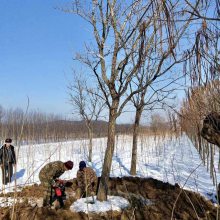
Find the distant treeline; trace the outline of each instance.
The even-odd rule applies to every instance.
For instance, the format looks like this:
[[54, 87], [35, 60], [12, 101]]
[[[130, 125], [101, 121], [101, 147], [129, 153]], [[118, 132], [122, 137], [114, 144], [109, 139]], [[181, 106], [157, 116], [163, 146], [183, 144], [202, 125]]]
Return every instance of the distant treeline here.
[[[13, 109], [5, 110], [0, 105], [0, 126], [1, 142], [3, 143], [4, 139], [8, 137], [12, 138], [16, 145], [20, 141], [21, 144], [35, 143], [54, 142], [70, 140], [75, 139], [88, 138], [86, 123], [83, 121], [73, 121], [65, 118], [59, 115], [49, 114], [44, 113], [37, 111], [30, 111], [26, 114], [22, 109]], [[166, 132], [170, 130], [170, 125], [157, 115], [154, 116], [149, 126], [140, 126], [140, 133], [144, 133], [150, 135], [154, 135], [158, 133], [162, 133]], [[108, 126], [108, 122], [99, 120], [92, 122], [93, 132], [93, 137], [103, 137], [107, 136]], [[133, 130], [133, 124], [116, 124], [116, 134], [132, 134]]]
[[[87, 136], [87, 130], [86, 125], [84, 121], [72, 121], [65, 119], [61, 116], [52, 114], [48, 114], [36, 111], [32, 111], [25, 114], [24, 110], [18, 109], [14, 109], [6, 110], [0, 107], [0, 127], [1, 141], [3, 142], [5, 138], [9, 137], [13, 138], [15, 144], [17, 144], [19, 140], [23, 143], [37, 143], [46, 142], [53, 141], [51, 142], [60, 141], [73, 139], [86, 138]], [[93, 127], [94, 137], [102, 137], [107, 135], [108, 123], [104, 121], [95, 121], [92, 123]], [[117, 133], [132, 133], [132, 124], [124, 124], [122, 125], [117, 125]]]

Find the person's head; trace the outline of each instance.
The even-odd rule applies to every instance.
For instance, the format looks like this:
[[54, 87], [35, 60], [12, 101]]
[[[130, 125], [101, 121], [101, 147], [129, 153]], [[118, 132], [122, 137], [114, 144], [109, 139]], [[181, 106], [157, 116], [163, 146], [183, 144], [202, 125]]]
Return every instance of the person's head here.
[[7, 138], [6, 140], [5, 138], [5, 144], [6, 146], [10, 146], [12, 142], [12, 139], [11, 138]]
[[85, 161], [80, 161], [79, 165], [79, 169], [82, 170], [86, 167], [86, 165]]
[[64, 163], [65, 166], [67, 170], [71, 170], [73, 167], [74, 163], [72, 161], [68, 161]]

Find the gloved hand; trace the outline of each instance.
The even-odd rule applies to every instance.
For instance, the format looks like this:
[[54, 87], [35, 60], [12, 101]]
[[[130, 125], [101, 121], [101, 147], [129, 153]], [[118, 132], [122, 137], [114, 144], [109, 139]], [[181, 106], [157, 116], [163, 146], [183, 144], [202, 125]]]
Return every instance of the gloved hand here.
[[64, 184], [64, 181], [60, 179], [56, 178], [51, 180], [51, 185], [52, 187], [56, 187], [60, 185], [60, 184]]
[[72, 182], [68, 181], [65, 183], [65, 187], [70, 187], [74, 184]]
[[49, 182], [50, 185], [53, 186], [57, 183], [56, 182], [54, 179], [51, 179]]

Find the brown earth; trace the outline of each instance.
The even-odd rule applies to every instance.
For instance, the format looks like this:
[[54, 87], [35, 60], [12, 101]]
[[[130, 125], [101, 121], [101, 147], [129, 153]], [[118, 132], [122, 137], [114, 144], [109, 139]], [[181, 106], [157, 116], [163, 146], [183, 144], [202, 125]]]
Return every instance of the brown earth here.
[[[104, 219], [108, 220], [110, 219], [121, 220], [164, 220], [171, 219], [179, 220], [208, 219], [206, 220], [216, 219], [217, 210], [213, 204], [198, 194], [187, 190], [183, 190], [176, 184], [175, 186], [168, 183], [166, 183], [150, 178], [124, 177], [122, 178], [110, 178], [109, 187], [109, 194], [114, 195], [121, 196], [128, 199], [131, 205], [120, 213], [110, 211], [106, 213], [98, 214], [92, 213], [88, 214], [80, 213], [74, 213], [69, 210], [70, 205], [75, 201], [74, 197], [70, 197], [66, 202], [64, 208], [56, 211], [49, 208], [32, 207], [26, 203], [18, 204], [15, 208], [16, 218], [13, 220], [68, 220], [72, 219], [76, 220], [83, 219], [90, 219], [97, 220]], [[37, 185], [32, 185], [34, 186], [25, 187], [21, 193], [20, 191], [18, 196], [33, 197], [39, 198], [42, 197], [42, 188]], [[12, 208], [0, 208], [0, 219], [5, 220], [12, 219], [11, 212], [12, 214]], [[73, 187], [68, 189], [67, 192], [71, 193], [76, 188], [75, 184], [75, 180], [73, 180]], [[152, 204], [146, 204], [149, 199]], [[9, 193], [8, 196], [12, 196]]]

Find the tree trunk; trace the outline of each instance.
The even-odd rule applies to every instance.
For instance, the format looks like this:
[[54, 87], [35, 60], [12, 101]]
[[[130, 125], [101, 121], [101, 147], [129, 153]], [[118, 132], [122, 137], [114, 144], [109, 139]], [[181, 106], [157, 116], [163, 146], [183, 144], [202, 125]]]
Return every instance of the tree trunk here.
[[201, 136], [200, 132], [201, 128], [200, 130], [199, 125], [197, 125], [197, 130], [198, 144], [198, 148], [200, 156], [202, 157], [202, 149]]
[[220, 171], [220, 147], [219, 149], [219, 153], [218, 166], [218, 171]]
[[88, 129], [89, 143], [89, 152], [88, 161], [91, 162], [92, 162], [92, 146], [93, 148], [92, 144], [93, 134], [92, 129], [90, 126]]
[[210, 154], [211, 152], [210, 159], [210, 176], [212, 177], [213, 183], [214, 184], [215, 184], [214, 177], [214, 151], [213, 146], [210, 145], [210, 151], [211, 149]]
[[133, 138], [132, 155], [131, 163], [130, 174], [132, 175], [136, 175], [137, 156], [137, 144], [139, 132], [139, 128], [140, 120], [142, 112], [141, 108], [136, 110], [135, 122], [133, 128]]
[[107, 199], [108, 188], [108, 184], [110, 173], [111, 166], [112, 162], [113, 152], [114, 154], [115, 140], [115, 129], [117, 114], [118, 102], [112, 105], [116, 107], [111, 108], [109, 114], [108, 133], [107, 147], [105, 153], [104, 163], [103, 165], [102, 172], [100, 180], [98, 193], [97, 195], [97, 199], [100, 201], [106, 201]]

